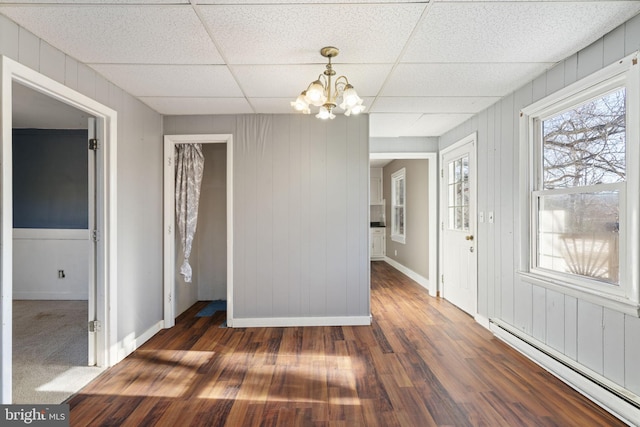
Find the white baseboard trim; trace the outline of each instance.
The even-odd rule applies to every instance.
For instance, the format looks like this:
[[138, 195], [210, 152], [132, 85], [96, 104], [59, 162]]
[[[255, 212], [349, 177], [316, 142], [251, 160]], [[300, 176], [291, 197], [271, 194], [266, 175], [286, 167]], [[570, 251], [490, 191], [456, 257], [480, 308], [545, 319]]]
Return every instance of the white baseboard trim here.
[[475, 321], [486, 329], [491, 330], [490, 325], [490, 320], [487, 318], [479, 314], [476, 314], [474, 317]]
[[583, 366], [534, 338], [527, 335], [510, 325], [497, 319], [491, 319], [490, 328], [494, 335], [551, 373], [577, 391], [604, 408], [629, 425], [638, 425], [629, 420], [640, 420], [640, 397], [633, 394], [627, 390]]
[[84, 293], [70, 293], [48, 292], [22, 292], [18, 291], [13, 293], [13, 299], [16, 300], [88, 300], [88, 294]]
[[428, 290], [430, 289], [429, 279], [424, 277], [387, 256], [385, 256], [384, 261], [404, 274]]
[[371, 315], [367, 316], [349, 316], [327, 317], [293, 317], [271, 318], [240, 318], [234, 317], [233, 322], [231, 327], [236, 328], [259, 327], [287, 327], [310, 326], [367, 326], [371, 324]]
[[165, 321], [161, 320], [137, 337], [132, 333], [128, 335], [122, 340], [117, 343], [117, 362], [122, 360], [142, 345], [162, 329]]

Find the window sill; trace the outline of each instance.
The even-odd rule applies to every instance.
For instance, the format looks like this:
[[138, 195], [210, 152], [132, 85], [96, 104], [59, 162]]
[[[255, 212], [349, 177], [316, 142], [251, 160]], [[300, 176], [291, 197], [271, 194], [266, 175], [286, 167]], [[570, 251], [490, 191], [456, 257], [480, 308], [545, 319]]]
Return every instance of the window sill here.
[[391, 237], [392, 241], [397, 242], [403, 244], [405, 244], [405, 236], [396, 235], [392, 235]]
[[559, 280], [533, 273], [527, 272], [519, 272], [519, 277], [525, 282], [539, 286], [592, 303], [623, 313], [636, 317], [640, 317], [640, 304], [631, 301], [623, 297], [610, 294], [596, 290], [581, 287]]

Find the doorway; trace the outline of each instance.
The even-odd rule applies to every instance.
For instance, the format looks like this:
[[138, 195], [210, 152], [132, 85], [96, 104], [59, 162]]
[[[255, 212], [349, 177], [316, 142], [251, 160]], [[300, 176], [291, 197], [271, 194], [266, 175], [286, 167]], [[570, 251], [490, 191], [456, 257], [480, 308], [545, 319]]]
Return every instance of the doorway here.
[[[437, 261], [438, 251], [438, 212], [437, 208], [438, 192], [437, 164], [438, 158], [437, 153], [413, 152], [382, 152], [378, 153], [370, 153], [370, 167], [382, 167], [394, 160], [428, 160], [428, 177], [426, 181], [417, 184], [427, 195], [428, 212], [423, 212], [427, 224], [428, 232], [428, 254], [424, 262], [428, 267], [428, 277], [418, 274], [413, 270], [395, 261], [384, 253], [382, 259], [427, 289], [431, 296], [437, 296], [439, 291], [438, 284], [438, 265]], [[372, 250], [372, 233], [369, 234], [370, 242], [368, 249]], [[387, 228], [391, 226], [391, 220], [385, 216]], [[375, 218], [370, 218], [371, 223]]]
[[441, 264], [443, 292], [442, 296], [464, 311], [474, 317], [477, 312], [477, 271], [476, 232], [477, 228], [476, 219], [476, 174], [476, 134], [474, 133], [452, 145], [441, 152], [441, 190], [440, 194], [441, 220], [441, 248], [442, 260]]
[[[0, 92], [1, 96], [0, 111], [0, 133], [2, 148], [2, 159], [12, 159], [13, 129], [13, 91], [15, 82], [39, 94], [81, 111], [95, 118], [95, 136], [98, 141], [98, 148], [95, 154], [95, 181], [89, 185], [95, 185], [95, 227], [89, 231], [95, 244], [95, 269], [89, 268], [89, 281], [95, 279], [95, 286], [90, 286], [88, 299], [96, 302], [92, 321], [93, 333], [87, 324], [88, 346], [95, 346], [95, 360], [89, 362], [102, 367], [107, 367], [116, 362], [117, 317], [110, 314], [116, 312], [115, 283], [116, 274], [115, 261], [117, 252], [116, 239], [116, 155], [117, 113], [109, 108], [25, 66], [5, 57], [0, 57]], [[13, 263], [14, 259], [13, 228], [13, 174], [12, 161], [2, 161], [0, 172], [1, 185], [0, 221], [1, 225], [0, 260], [2, 267], [0, 283], [2, 297], [0, 313], [2, 324], [0, 331], [0, 350], [1, 355], [0, 376], [2, 384], [0, 397], [3, 404], [12, 404], [13, 342], [13, 306], [14, 278]]]
[[165, 159], [164, 178], [164, 222], [165, 226], [164, 237], [164, 323], [165, 329], [174, 326], [176, 316], [179, 312], [178, 301], [183, 301], [183, 295], [178, 294], [186, 288], [180, 289], [176, 277], [175, 188], [175, 146], [181, 144], [225, 144], [226, 148], [226, 252], [227, 259], [226, 271], [227, 327], [233, 327], [233, 150], [232, 135], [227, 134], [219, 135], [166, 135], [164, 139], [164, 155]]

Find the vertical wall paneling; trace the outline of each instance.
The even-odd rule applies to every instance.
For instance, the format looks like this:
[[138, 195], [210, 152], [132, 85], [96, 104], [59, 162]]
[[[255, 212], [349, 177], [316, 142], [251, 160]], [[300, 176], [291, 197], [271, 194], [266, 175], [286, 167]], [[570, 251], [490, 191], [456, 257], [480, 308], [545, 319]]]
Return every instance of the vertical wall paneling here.
[[65, 83], [65, 68], [66, 62], [64, 53], [54, 48], [48, 43], [41, 41], [40, 46], [40, 72], [45, 75], [61, 83]]
[[625, 362], [624, 358], [625, 314], [604, 308], [603, 331], [603, 368], [604, 376], [619, 384], [624, 384]]
[[78, 62], [74, 59], [65, 55], [65, 67], [64, 84], [69, 87], [75, 90], [79, 91], [78, 84]]
[[[519, 272], [528, 265], [528, 259], [524, 258], [529, 238], [528, 211], [523, 211], [520, 181], [522, 172], [520, 161], [521, 151], [527, 145], [521, 145], [519, 115], [522, 108], [575, 82], [640, 49], [640, 14], [575, 54], [571, 55], [527, 84], [439, 138], [439, 146], [441, 150], [452, 144], [463, 135], [478, 131], [478, 211], [485, 214], [485, 222], [478, 224], [478, 267], [479, 313], [493, 316], [542, 341], [558, 352], [634, 393], [640, 395], [640, 370], [634, 369], [640, 357], [640, 320], [564, 294], [560, 291], [546, 289], [524, 282]], [[488, 224], [487, 219], [488, 211], [495, 211], [495, 224]]]
[[625, 379], [624, 386], [629, 390], [637, 395], [640, 395], [640, 369], [637, 368], [640, 357], [640, 333], [640, 318], [628, 316], [625, 316], [625, 326], [624, 330], [625, 336], [624, 354], [625, 366], [628, 367], [625, 371]]
[[316, 121], [311, 123], [311, 131], [312, 144], [310, 148], [311, 170], [310, 184], [312, 229], [310, 243], [310, 269], [311, 273], [310, 302], [310, 315], [319, 316], [325, 312], [327, 292], [326, 286], [327, 272], [327, 205], [330, 201], [327, 186], [327, 127], [324, 121]]
[[[292, 166], [289, 153], [291, 132], [290, 127], [291, 121], [277, 120], [272, 129], [273, 135], [273, 156], [272, 167], [273, 179], [272, 183], [273, 193], [273, 213], [270, 224], [265, 223], [264, 226], [272, 229], [273, 246], [272, 250], [273, 264], [272, 270], [273, 280], [273, 295], [287, 295], [289, 290], [288, 282], [290, 267], [288, 253], [290, 253], [289, 245], [290, 221], [289, 214], [289, 201], [294, 187], [289, 177]], [[289, 298], [273, 298], [273, 312], [288, 312]]]
[[625, 55], [625, 26], [620, 26], [604, 36], [603, 41], [603, 65], [610, 64], [624, 57]]
[[577, 360], [577, 345], [578, 335], [577, 337], [578, 328], [577, 299], [573, 297], [564, 295], [564, 302], [565, 311], [564, 316], [564, 350], [565, 354], [572, 359]]
[[632, 54], [640, 49], [640, 15], [636, 15], [624, 24], [625, 31], [624, 49], [625, 55]]
[[0, 55], [3, 55], [17, 61], [19, 60], [19, 36], [20, 30], [19, 26], [0, 13]]
[[19, 29], [19, 47], [18, 58], [19, 62], [35, 70], [39, 70], [40, 50], [40, 39], [30, 32], [21, 27]]
[[546, 77], [546, 73], [536, 78], [532, 83], [532, 96], [533, 96], [532, 100], [535, 101], [539, 100], [547, 95]]
[[603, 307], [582, 300], [578, 300], [578, 306], [577, 361], [599, 374], [603, 374]]
[[96, 72], [84, 64], [80, 63], [77, 66], [77, 90], [92, 98], [96, 98]]
[[579, 52], [578, 59], [578, 72], [577, 77], [580, 79], [594, 72], [603, 68], [604, 47], [603, 38], [601, 38]]
[[[309, 242], [316, 231], [317, 226], [312, 219], [305, 221], [304, 218], [311, 219], [313, 207], [312, 202], [315, 196], [312, 192], [311, 179], [312, 164], [317, 160], [312, 155], [311, 147], [313, 131], [306, 121], [301, 116], [295, 119], [300, 121], [300, 132], [299, 136], [300, 146], [301, 182], [301, 203], [299, 208], [301, 224], [301, 262], [300, 266], [301, 276], [301, 282], [293, 283], [291, 285], [300, 288], [300, 302], [299, 307], [300, 315], [311, 313], [311, 300], [310, 289], [312, 282], [313, 273], [311, 267], [316, 262], [312, 257]], [[305, 283], [310, 286], [300, 286], [299, 283]]]
[[489, 263], [487, 267], [487, 280], [482, 287], [483, 299], [486, 306], [485, 311], [480, 313], [486, 317], [493, 316], [494, 312], [493, 299], [496, 269], [499, 270], [496, 265], [500, 263], [500, 259], [496, 255], [496, 232], [499, 228], [498, 225], [502, 219], [497, 216], [498, 212], [498, 205], [499, 173], [496, 169], [496, 141], [499, 137], [499, 133], [500, 125], [496, 126], [500, 117], [500, 103], [496, 103], [492, 108], [489, 108], [489, 116], [487, 122], [488, 127], [487, 146], [487, 195], [488, 209], [493, 212], [493, 224], [489, 223], [489, 233], [487, 236], [487, 244], [488, 248], [487, 253]]
[[326, 261], [327, 265], [326, 288], [326, 296], [327, 302], [326, 311], [328, 315], [335, 316], [346, 312], [347, 247], [347, 184], [347, 147], [344, 141], [340, 136], [347, 133], [347, 120], [340, 120], [327, 127], [327, 174], [326, 178], [327, 192], [326, 208], [327, 234], [327, 250]]
[[538, 286], [532, 286], [532, 328], [531, 333], [533, 337], [542, 342], [546, 342], [546, 326], [547, 320], [545, 299], [546, 301], [546, 289]]
[[578, 80], [578, 56], [579, 55], [575, 54], [565, 59], [564, 64], [564, 69], [565, 79], [564, 84], [566, 86]]
[[[302, 315], [301, 306], [301, 288], [298, 284], [302, 281], [302, 258], [301, 254], [302, 246], [301, 219], [299, 215], [288, 215], [279, 218], [287, 229], [288, 251], [284, 256], [288, 255], [288, 276], [284, 282], [288, 288], [286, 292], [290, 312], [293, 317]], [[297, 116], [290, 121], [289, 129], [287, 154], [289, 170], [286, 178], [290, 189], [287, 204], [284, 208], [289, 212], [298, 212], [302, 209], [303, 179], [303, 171], [308, 169], [303, 160], [300, 135], [302, 126], [301, 118]]]
[[[362, 245], [362, 242], [368, 242], [369, 236], [369, 187], [370, 183], [369, 176], [369, 127], [368, 120], [361, 120], [351, 123], [348, 134], [348, 141], [365, 141], [365, 144], [358, 144], [359, 151], [356, 152], [350, 163], [358, 172], [357, 188], [359, 203], [359, 209], [353, 218], [353, 226], [357, 228], [359, 232], [357, 239], [360, 245], [358, 250], [357, 265], [366, 265], [365, 269], [360, 268], [358, 274], [358, 285], [357, 304], [354, 300], [353, 306], [354, 314], [359, 313], [370, 313], [370, 275], [369, 244]], [[361, 218], [367, 218], [363, 224]]]
[[478, 251], [478, 260], [477, 303], [478, 314], [488, 317], [487, 294], [487, 289], [489, 278], [489, 263], [492, 262], [489, 250], [489, 243], [488, 238], [491, 226], [488, 221], [488, 212], [493, 209], [489, 202], [488, 185], [482, 185], [488, 182], [489, 142], [489, 138], [488, 129], [491, 127], [492, 119], [491, 108], [481, 113], [479, 117], [478, 136], [476, 143], [477, 147], [477, 160], [476, 164], [477, 172], [477, 200], [478, 210], [484, 212], [485, 216], [485, 222], [479, 225], [476, 247]]
[[[274, 179], [274, 149], [276, 144], [274, 136], [274, 128], [280, 127], [280, 123], [276, 120], [265, 129], [267, 122], [262, 120], [265, 116], [247, 118], [246, 123], [259, 128], [258, 133], [264, 135], [264, 140], [252, 141], [246, 141], [249, 150], [256, 150], [256, 171], [258, 179], [256, 181], [256, 203], [254, 207], [256, 214], [251, 220], [255, 220], [257, 261], [255, 266], [256, 282], [251, 285], [255, 287], [257, 302], [255, 315], [259, 317], [268, 317], [273, 315], [274, 283], [274, 223], [276, 219], [274, 213], [275, 196]], [[280, 191], [286, 191], [285, 187]], [[277, 232], [281, 231], [279, 227]]]
[[565, 73], [564, 62], [560, 62], [546, 72], [546, 95], [549, 95], [561, 89], [565, 86]]
[[558, 326], [565, 324], [565, 304], [564, 295], [558, 292], [551, 290], [546, 290], [546, 323], [545, 328], [546, 344], [555, 349], [561, 352], [565, 352], [565, 333], [564, 328]]
[[[262, 153], [255, 141], [247, 141], [243, 129], [262, 115], [239, 115], [235, 116], [167, 116], [164, 121], [165, 134], [205, 134], [228, 133], [234, 136], [234, 326], [263, 324], [271, 319], [288, 324], [302, 321], [307, 324], [345, 316], [358, 317], [358, 322], [368, 321], [369, 312], [368, 241], [368, 116], [338, 117], [330, 122], [319, 121], [313, 117], [298, 115], [265, 115], [273, 124]], [[272, 260], [272, 269], [264, 264], [265, 259]], [[267, 226], [269, 231], [259, 229]]]
[[514, 223], [514, 187], [519, 180], [511, 165], [513, 164], [515, 141], [513, 137], [514, 127], [514, 97], [512, 93], [501, 101], [501, 126], [500, 130], [501, 136], [500, 146], [498, 152], [499, 164], [497, 168], [500, 174], [499, 186], [500, 202], [498, 212], [498, 224], [499, 232], [496, 244], [496, 253], [500, 261], [500, 268], [496, 270], [495, 310], [493, 316], [502, 317], [503, 303], [504, 298], [512, 299], [513, 291], [514, 241], [513, 237]]

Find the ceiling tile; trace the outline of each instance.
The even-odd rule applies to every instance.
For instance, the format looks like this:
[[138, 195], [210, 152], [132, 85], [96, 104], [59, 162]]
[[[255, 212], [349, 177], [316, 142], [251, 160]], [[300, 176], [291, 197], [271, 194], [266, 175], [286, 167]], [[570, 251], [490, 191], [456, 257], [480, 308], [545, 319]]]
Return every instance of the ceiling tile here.
[[[233, 70], [242, 88], [249, 97], [296, 97], [307, 88], [310, 83], [318, 78], [325, 68], [320, 65], [292, 65], [239, 65], [233, 66]], [[345, 75], [356, 90], [360, 96], [376, 96], [392, 66], [385, 64], [365, 64], [361, 65], [349, 64], [336, 64], [334, 68], [338, 76]]]
[[581, 49], [640, 11], [640, 3], [633, 1], [587, 1], [557, 2], [543, 1], [539, 2], [506, 2], [434, 3], [412, 39], [402, 60], [408, 62], [557, 62]]
[[191, 6], [187, 5], [143, 6], [139, 5], [117, 6], [80, 5], [76, 6], [50, 5], [41, 5], [37, 7], [8, 5], [2, 7], [2, 13], [42, 38], [84, 63], [117, 63], [196, 64], [219, 64], [223, 61]]
[[323, 46], [335, 46], [340, 49], [339, 62], [348, 63], [395, 63], [425, 6], [423, 3], [380, 4], [331, 4], [234, 5], [198, 6], [219, 47], [230, 64], [268, 64], [323, 63], [324, 59], [319, 52]]
[[161, 114], [168, 115], [199, 115], [222, 114], [251, 114], [253, 111], [245, 98], [207, 98], [185, 97], [140, 97], [140, 100]]
[[405, 134], [405, 133], [421, 116], [421, 114], [409, 113], [405, 114], [369, 114], [369, 137], [397, 137]]
[[121, 87], [135, 96], [158, 96], [209, 97], [213, 96], [228, 97], [243, 97], [242, 93], [226, 66], [222, 65], [130, 65], [108, 64], [90, 64], [93, 68], [109, 80], [116, 82]]
[[413, 125], [406, 129], [401, 134], [401, 136], [440, 136], [469, 119], [473, 117], [473, 114], [423, 114]]
[[500, 97], [467, 97], [463, 96], [449, 97], [378, 97], [375, 103], [370, 110], [371, 113], [411, 112], [418, 113], [475, 113], [483, 110], [493, 104], [499, 101]]
[[540, 74], [553, 65], [552, 63], [522, 63], [510, 64], [502, 63], [500, 64], [400, 64], [391, 75], [389, 80], [381, 92], [381, 96], [503, 96], [511, 92]]

